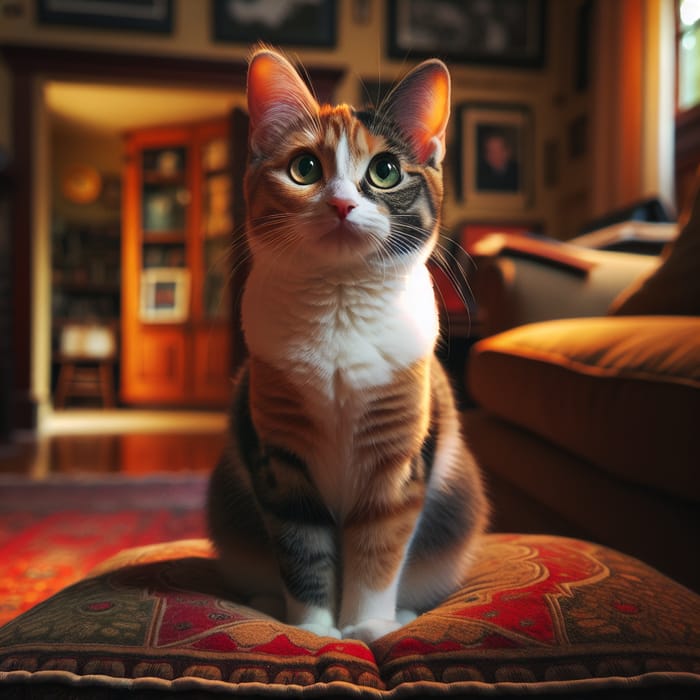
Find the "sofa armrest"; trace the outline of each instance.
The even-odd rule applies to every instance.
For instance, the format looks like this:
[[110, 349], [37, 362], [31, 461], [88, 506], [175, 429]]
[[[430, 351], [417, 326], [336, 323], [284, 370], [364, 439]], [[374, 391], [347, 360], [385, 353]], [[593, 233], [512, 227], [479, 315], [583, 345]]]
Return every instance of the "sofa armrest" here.
[[576, 246], [537, 240], [534, 245], [530, 242], [523, 248], [511, 236], [511, 240], [486, 241], [472, 252], [476, 260], [476, 272], [473, 285], [476, 301], [483, 318], [485, 336], [522, 324], [559, 318], [605, 315], [611, 303], [619, 293], [642, 275], [648, 274], [661, 263], [657, 257], [581, 248]]

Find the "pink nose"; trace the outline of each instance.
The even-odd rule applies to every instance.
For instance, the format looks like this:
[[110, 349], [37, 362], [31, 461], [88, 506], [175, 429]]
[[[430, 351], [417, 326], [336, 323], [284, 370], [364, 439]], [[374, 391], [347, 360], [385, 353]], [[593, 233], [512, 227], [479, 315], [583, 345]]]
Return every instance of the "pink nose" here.
[[343, 221], [356, 206], [354, 202], [348, 199], [338, 197], [334, 197], [328, 203], [336, 210], [338, 217]]

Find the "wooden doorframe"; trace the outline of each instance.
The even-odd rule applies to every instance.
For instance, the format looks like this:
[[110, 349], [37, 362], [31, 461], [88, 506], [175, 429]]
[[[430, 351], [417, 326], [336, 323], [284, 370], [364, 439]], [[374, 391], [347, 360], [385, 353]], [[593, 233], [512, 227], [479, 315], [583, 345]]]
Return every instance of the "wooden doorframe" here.
[[[10, 220], [11, 268], [13, 272], [9, 324], [11, 339], [12, 386], [10, 400], [11, 430], [37, 430], [39, 404], [32, 385], [33, 340], [32, 333], [34, 275], [32, 245], [36, 222], [32, 212], [35, 146], [33, 140], [38, 118], [36, 95], [37, 86], [44, 80], [61, 80], [79, 82], [142, 84], [165, 84], [181, 88], [204, 87], [215, 89], [241, 91], [245, 89], [247, 64], [239, 59], [227, 60], [174, 57], [168, 56], [58, 48], [36, 45], [7, 45], [0, 45], [0, 54], [8, 66], [11, 76], [11, 123], [13, 144], [11, 169], [12, 193]], [[317, 93], [322, 100], [331, 99], [343, 71], [335, 68], [316, 68], [308, 71]]]

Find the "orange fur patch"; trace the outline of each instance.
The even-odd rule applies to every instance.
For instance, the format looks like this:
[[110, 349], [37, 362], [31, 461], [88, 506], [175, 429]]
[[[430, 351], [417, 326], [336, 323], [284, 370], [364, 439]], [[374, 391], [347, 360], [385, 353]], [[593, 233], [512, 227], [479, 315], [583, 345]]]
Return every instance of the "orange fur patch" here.
[[286, 373], [251, 355], [249, 363], [250, 381], [250, 405], [253, 422], [262, 440], [287, 449], [302, 458], [306, 458], [313, 451], [319, 430], [305, 411], [300, 397], [295, 387], [288, 381]]

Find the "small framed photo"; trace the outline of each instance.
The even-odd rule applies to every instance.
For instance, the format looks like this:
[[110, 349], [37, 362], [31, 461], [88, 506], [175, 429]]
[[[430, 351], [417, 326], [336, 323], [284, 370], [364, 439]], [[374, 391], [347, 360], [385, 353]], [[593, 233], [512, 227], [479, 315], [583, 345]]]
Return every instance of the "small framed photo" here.
[[336, 44], [336, 0], [315, 0], [315, 2], [292, 2], [278, 3], [267, 0], [212, 0], [212, 35], [215, 40], [247, 44], [258, 41], [262, 41], [278, 45], [290, 45], [332, 47]]
[[525, 106], [515, 105], [470, 103], [461, 106], [458, 111], [458, 151], [460, 159], [458, 165], [458, 192], [463, 200], [475, 206], [512, 211], [525, 209], [533, 203], [534, 180], [533, 173], [533, 130], [531, 110]]
[[164, 267], [144, 269], [141, 274], [141, 290], [140, 319], [144, 322], [153, 322], [176, 323], [183, 322], [187, 319], [189, 312], [189, 300], [190, 280], [189, 271], [185, 269]]
[[403, 59], [439, 56], [449, 61], [514, 68], [541, 68], [544, 63], [546, 0], [502, 0], [486, 2], [478, 0], [388, 0], [388, 44], [390, 56]]
[[100, 28], [104, 29], [133, 30], [167, 34], [172, 33], [173, 17], [172, 0], [103, 0], [99, 2], [92, 0], [37, 0], [37, 14], [39, 23], [44, 24]]

